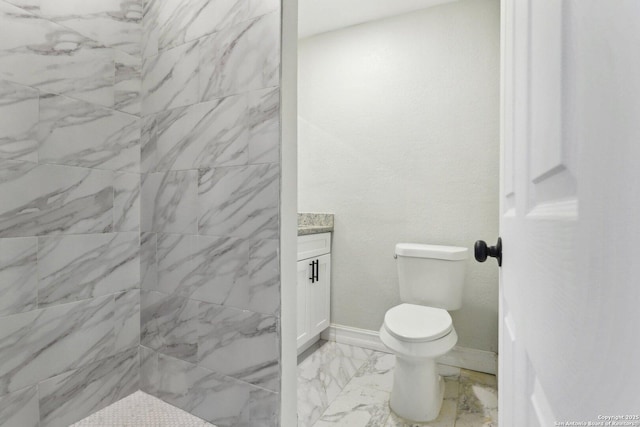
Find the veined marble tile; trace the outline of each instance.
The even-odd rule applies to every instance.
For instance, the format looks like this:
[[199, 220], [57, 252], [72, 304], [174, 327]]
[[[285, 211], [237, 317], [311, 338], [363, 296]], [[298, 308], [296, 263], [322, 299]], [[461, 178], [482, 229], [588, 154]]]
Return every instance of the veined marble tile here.
[[57, 22], [107, 46], [116, 48], [133, 55], [140, 55], [142, 31], [142, 0], [130, 0], [126, 1], [118, 0], [74, 0], [62, 2], [55, 0], [39, 0], [40, 8], [36, 13], [43, 17]]
[[8, 3], [16, 6], [36, 14], [39, 11], [41, 2], [43, 0], [4, 0]]
[[141, 263], [140, 268], [141, 284], [141, 288], [145, 290], [153, 290], [157, 289], [158, 274], [156, 257], [157, 235], [156, 233], [141, 233], [140, 238], [140, 255]]
[[266, 314], [278, 314], [280, 309], [280, 286], [279, 241], [274, 239], [267, 239], [263, 240], [249, 240], [248, 282], [242, 286], [235, 285], [228, 291], [224, 304]]
[[199, 302], [175, 295], [166, 295], [161, 293], [149, 291], [141, 291], [141, 344], [164, 354], [186, 361], [195, 363], [197, 359], [198, 347], [198, 320]]
[[[310, 356], [298, 365], [298, 414], [300, 427], [312, 427], [328, 407], [331, 402], [336, 398], [358, 370], [366, 363], [368, 356], [365, 350], [333, 342], [327, 342]], [[357, 355], [361, 358], [353, 358], [348, 355]]]
[[194, 290], [186, 285], [194, 283], [195, 275], [193, 259], [197, 236], [193, 235], [171, 234], [161, 233], [157, 235], [157, 250], [156, 254], [157, 264], [157, 278], [156, 287], [148, 289], [159, 291], [168, 294], [176, 294], [185, 297], [190, 297]]
[[280, 160], [280, 93], [279, 88], [272, 88], [248, 93], [249, 103], [249, 128], [250, 132], [249, 141], [249, 163], [278, 163]]
[[141, 51], [143, 59], [158, 54], [159, 30], [159, 9], [163, 2], [154, 0], [143, 0], [142, 36]]
[[140, 174], [116, 172], [114, 182], [114, 206], [113, 210], [114, 220], [114, 231], [118, 232], [135, 231], [140, 231], [140, 184], [141, 178]]
[[66, 427], [136, 391], [139, 387], [139, 368], [138, 349], [137, 347], [99, 361], [88, 364], [76, 370], [62, 374], [39, 384], [39, 394], [41, 414], [41, 427]]
[[0, 80], [0, 157], [10, 159], [37, 162], [37, 151], [38, 147], [37, 128], [39, 117], [39, 91], [35, 89], [6, 81]]
[[157, 163], [157, 140], [155, 115], [150, 115], [141, 118], [141, 172], [146, 173], [155, 171]]
[[273, 391], [279, 390], [280, 382], [279, 360], [280, 356], [277, 320], [274, 316], [265, 315], [229, 307], [224, 307], [216, 304], [200, 303], [200, 313], [198, 358], [200, 365], [215, 372], [251, 383]]
[[114, 295], [115, 310], [114, 314], [115, 350], [117, 352], [124, 351], [129, 349], [138, 347], [140, 340], [140, 289], [134, 289]]
[[199, 95], [198, 69], [199, 65], [199, 51], [198, 42], [194, 41], [162, 52], [152, 57], [145, 58], [142, 65], [143, 89], [142, 114], [147, 115], [169, 109], [193, 104], [198, 101]]
[[248, 159], [247, 146], [248, 142], [247, 119], [247, 96], [232, 96], [214, 101], [194, 105], [157, 114], [155, 119], [156, 131], [155, 129], [157, 156], [156, 170], [176, 170], [193, 169], [205, 166], [234, 165], [246, 164]]
[[227, 304], [229, 296], [233, 293], [235, 288], [247, 289], [249, 280], [247, 267], [249, 260], [249, 245], [246, 240], [230, 237], [198, 236], [196, 240], [196, 248], [193, 259], [193, 269], [195, 273], [185, 284], [192, 289], [192, 296], [199, 300], [219, 304]]
[[197, 234], [197, 188], [198, 170], [174, 171], [142, 175], [141, 198], [142, 202], [141, 213], [141, 231], [146, 232], [181, 233]]
[[0, 316], [2, 316], [24, 312], [36, 309], [37, 305], [37, 291], [38, 287], [37, 278], [37, 237], [0, 239], [0, 296]]
[[360, 387], [373, 388], [390, 393], [393, 387], [393, 372], [395, 365], [395, 355], [378, 352], [375, 352], [363, 366], [359, 369], [349, 383], [348, 387]]
[[68, 28], [44, 19], [38, 18], [24, 10], [4, 2], [0, 2], [0, 78], [40, 89], [49, 92], [67, 95], [106, 106], [114, 106], [114, 82], [115, 66], [113, 49], [108, 48]]
[[230, 167], [222, 167], [200, 170], [198, 193], [199, 217], [199, 234], [260, 238], [277, 238], [278, 234], [279, 186], [279, 166], [270, 164]]
[[193, 298], [203, 301], [220, 304], [224, 304], [235, 288], [248, 288], [248, 278], [247, 265], [249, 261], [249, 247], [247, 242], [239, 238], [168, 234], [159, 234], [157, 240], [157, 254], [158, 276], [156, 291]]
[[140, 389], [145, 392], [154, 396], [158, 394], [158, 389], [160, 376], [160, 372], [158, 366], [159, 354], [153, 350], [143, 346], [139, 346], [140, 354]]
[[183, 2], [179, 0], [150, 1], [145, 8], [145, 31], [147, 35], [147, 43], [152, 48], [147, 53], [153, 53], [159, 49], [160, 51], [183, 44], [219, 30], [230, 25], [235, 24], [248, 19], [249, 2], [245, 0], [192, 0], [188, 2]]
[[498, 397], [495, 376], [462, 369], [460, 377], [457, 410], [456, 426], [465, 427], [477, 426], [490, 427], [497, 427], [498, 423]]
[[39, 307], [43, 307], [110, 294], [139, 287], [139, 236], [136, 231], [126, 233], [118, 233], [40, 237], [38, 241], [38, 266], [39, 280], [38, 301]]
[[15, 237], [64, 233], [99, 233], [112, 231], [113, 219], [113, 172], [54, 165], [37, 165], [32, 163], [4, 160], [0, 160], [0, 198], [3, 202], [0, 212], [0, 237]]
[[341, 393], [329, 406], [321, 417], [314, 425], [318, 427], [334, 426], [347, 427], [370, 427], [381, 426], [389, 416], [390, 410], [388, 405], [389, 397], [389, 393], [375, 388], [355, 387]]
[[33, 386], [11, 393], [0, 396], [0, 424], [4, 427], [39, 427], [39, 413], [37, 387]]
[[114, 299], [111, 295], [79, 302], [61, 305], [5, 317], [0, 324], [0, 395], [32, 385], [51, 377], [99, 360], [113, 354], [114, 344]]
[[247, 18], [248, 19], [254, 18], [274, 11], [279, 12], [281, 0], [249, 0], [249, 8]]
[[156, 368], [153, 363], [147, 366], [158, 370], [154, 378], [157, 382], [156, 396], [169, 403], [206, 420], [220, 427], [252, 427], [256, 426], [273, 427], [279, 425], [279, 394], [218, 374], [191, 363], [159, 354]]
[[142, 59], [138, 56], [133, 56], [120, 51], [115, 51], [115, 70], [114, 93], [114, 108], [121, 111], [136, 115], [141, 115], [142, 89]]
[[139, 172], [140, 156], [140, 126], [139, 119], [127, 114], [63, 96], [47, 94], [40, 97], [40, 113], [39, 136], [40, 146], [38, 152], [40, 163], [45, 163], [135, 172]]
[[279, 85], [280, 45], [280, 15], [277, 11], [255, 19], [243, 22], [213, 34], [201, 40], [200, 51], [200, 88], [201, 100], [208, 100], [221, 97]]

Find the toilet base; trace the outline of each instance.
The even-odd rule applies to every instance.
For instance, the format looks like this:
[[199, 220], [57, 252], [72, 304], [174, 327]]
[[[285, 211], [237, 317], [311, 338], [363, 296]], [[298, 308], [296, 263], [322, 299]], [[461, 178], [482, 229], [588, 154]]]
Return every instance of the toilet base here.
[[408, 358], [396, 354], [396, 364], [394, 372], [394, 379], [390, 402], [390, 407], [395, 413], [403, 418], [413, 421], [420, 422], [432, 421], [438, 417], [442, 405], [444, 393], [444, 379], [437, 373], [435, 359], [429, 358]]

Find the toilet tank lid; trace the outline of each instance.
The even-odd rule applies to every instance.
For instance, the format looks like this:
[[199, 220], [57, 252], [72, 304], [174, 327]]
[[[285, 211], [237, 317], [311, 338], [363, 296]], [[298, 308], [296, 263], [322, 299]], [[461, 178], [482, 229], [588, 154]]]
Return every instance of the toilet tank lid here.
[[447, 246], [431, 245], [411, 243], [397, 243], [395, 250], [395, 254], [399, 256], [436, 259], [449, 260], [463, 260], [467, 258], [468, 254], [468, 249], [463, 247]]

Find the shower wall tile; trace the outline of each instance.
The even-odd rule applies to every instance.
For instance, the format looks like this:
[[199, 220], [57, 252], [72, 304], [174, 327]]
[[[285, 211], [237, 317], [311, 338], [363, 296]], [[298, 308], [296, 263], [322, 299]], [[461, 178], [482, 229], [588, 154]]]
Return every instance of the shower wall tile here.
[[114, 295], [115, 313], [114, 311], [115, 350], [117, 352], [123, 351], [134, 348], [138, 348], [140, 340], [140, 289], [134, 289]]
[[157, 253], [156, 251], [158, 275], [156, 286], [153, 290], [159, 291], [168, 294], [173, 294], [188, 297], [193, 293], [193, 288], [197, 280], [193, 259], [197, 236], [193, 235], [169, 234], [158, 234], [157, 239]]
[[135, 172], [139, 172], [140, 156], [140, 127], [139, 120], [133, 116], [97, 106], [93, 104], [57, 95], [43, 95], [40, 100], [39, 148], [38, 153], [40, 163], [45, 163]]
[[139, 55], [140, 51], [142, 32], [142, 0], [131, 0], [127, 1], [117, 0], [73, 0], [62, 2], [58, 0], [39, 0], [40, 8], [36, 13], [45, 18], [49, 19], [75, 31], [104, 45], [118, 49], [133, 55]]
[[11, 393], [0, 396], [0, 425], [4, 427], [39, 427], [39, 419], [38, 392], [37, 387], [33, 386]]
[[200, 67], [199, 71], [201, 99], [204, 101], [225, 96], [279, 85], [280, 43], [280, 16], [278, 12], [274, 12], [249, 21], [245, 21], [239, 24], [220, 31], [200, 40]]
[[279, 88], [270, 88], [263, 90], [255, 91], [248, 93], [249, 103], [249, 108], [248, 125], [250, 133], [249, 140], [249, 163], [277, 163], [280, 159], [279, 142], [280, 144], [280, 93]]
[[204, 419], [220, 427], [246, 427], [255, 426], [276, 427], [279, 423], [279, 394], [215, 373], [199, 366], [159, 354], [158, 359], [158, 397], [178, 407]]
[[276, 11], [280, 11], [280, 4], [281, 0], [248, 0], [248, 14], [247, 19], [254, 18], [268, 13]]
[[115, 69], [114, 92], [114, 108], [127, 113], [140, 116], [141, 112], [142, 88], [142, 61], [140, 56], [133, 56], [120, 51], [115, 51]]
[[199, 65], [199, 51], [198, 42], [193, 41], [162, 52], [152, 57], [144, 58], [142, 66], [143, 90], [142, 114], [146, 115], [172, 108], [193, 104], [198, 101], [199, 93], [198, 69]]
[[39, 307], [43, 307], [110, 294], [139, 287], [139, 236], [137, 232], [107, 234], [41, 237], [38, 240], [38, 299]]
[[140, 256], [141, 262], [140, 266], [141, 288], [145, 290], [157, 290], [158, 274], [156, 254], [157, 238], [157, 233], [141, 233], [140, 238]]
[[267, 314], [278, 314], [280, 306], [279, 241], [275, 239], [266, 239], [264, 240], [251, 240], [250, 245], [248, 269], [249, 269], [249, 281], [247, 287], [235, 287], [226, 300], [225, 304]]
[[248, 382], [273, 391], [279, 390], [280, 380], [279, 360], [280, 356], [277, 323], [276, 317], [228, 307], [224, 307], [216, 304], [200, 303], [200, 318], [198, 355], [199, 365], [218, 373]]
[[177, 170], [192, 169], [204, 166], [233, 165], [246, 164], [248, 159], [247, 146], [248, 142], [247, 115], [247, 97], [243, 95], [229, 97], [160, 113], [155, 116], [155, 128], [154, 133], [157, 153], [156, 170]]
[[2, 203], [0, 210], [0, 237], [17, 237], [63, 233], [69, 234], [86, 233], [100, 233], [112, 231], [113, 223], [113, 172], [53, 165], [37, 165], [32, 163], [4, 160], [0, 160], [0, 199]]
[[157, 136], [156, 132], [157, 128], [155, 115], [150, 115], [141, 118], [141, 162], [140, 166], [142, 174], [155, 171], [157, 163]]
[[125, 397], [139, 389], [138, 348], [133, 348], [102, 360], [88, 364], [76, 370], [55, 377], [39, 384], [39, 392], [41, 427], [65, 427]]
[[141, 213], [141, 231], [146, 232], [185, 233], [195, 234], [197, 230], [197, 187], [198, 171], [193, 170], [189, 171], [175, 171], [160, 173], [151, 173], [142, 176], [141, 197], [142, 202]]
[[39, 18], [24, 10], [4, 2], [0, 2], [0, 78], [54, 93], [67, 95], [105, 106], [114, 106], [114, 91], [113, 87], [115, 70], [114, 50], [82, 35], [64, 26]]
[[0, 239], [0, 296], [0, 316], [20, 313], [36, 309], [37, 303], [37, 237]]
[[194, 363], [196, 362], [198, 345], [197, 341], [198, 311], [198, 302], [174, 295], [168, 295], [157, 292], [147, 291], [141, 291], [141, 344], [164, 354]]
[[39, 117], [39, 94], [38, 90], [0, 79], [0, 158], [29, 161], [36, 162], [38, 145], [37, 134], [37, 128]]
[[0, 323], [0, 358], [3, 362], [0, 366], [0, 395], [18, 390], [65, 372], [102, 359], [114, 353], [114, 296], [106, 296], [100, 298], [56, 306], [6, 317]]
[[155, 351], [141, 345], [139, 349], [140, 363], [140, 389], [149, 394], [156, 396], [158, 393], [158, 389], [160, 374], [158, 367], [158, 353]]
[[209, 373], [205, 376], [200, 376], [190, 391], [191, 398], [195, 405], [190, 412], [210, 422], [219, 427], [247, 427], [258, 426], [271, 427], [280, 426], [279, 417], [280, 395], [276, 393], [227, 377], [222, 377], [200, 368], [200, 372]]
[[148, 2], [145, 8], [144, 23], [146, 36], [145, 43], [150, 49], [145, 53], [149, 55], [183, 44], [219, 30], [230, 25], [238, 23], [248, 18], [248, 0], [192, 0], [188, 2], [184, 2], [177, 0], [153, 0]]
[[278, 237], [279, 181], [279, 166], [271, 164], [231, 167], [223, 167], [200, 170], [198, 186], [198, 205], [199, 233], [208, 235], [263, 238], [274, 238]]
[[164, 2], [152, 0], [143, 0], [142, 38], [141, 49], [142, 58], [153, 56], [158, 54], [159, 24], [159, 8]]
[[133, 173], [124, 173], [116, 172], [114, 180], [114, 206], [113, 210], [114, 220], [114, 231], [118, 232], [135, 231], [139, 231], [140, 227], [140, 175]]
[[195, 273], [195, 280], [187, 282], [187, 286], [192, 286], [194, 299], [220, 304], [224, 304], [236, 288], [247, 288], [249, 279], [248, 275], [249, 247], [248, 242], [244, 239], [228, 237], [198, 236], [193, 262]]

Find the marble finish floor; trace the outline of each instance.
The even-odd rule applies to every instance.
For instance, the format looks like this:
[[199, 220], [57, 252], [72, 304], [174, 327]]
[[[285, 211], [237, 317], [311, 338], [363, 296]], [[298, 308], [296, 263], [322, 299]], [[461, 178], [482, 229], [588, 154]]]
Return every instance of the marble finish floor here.
[[194, 427], [216, 427], [211, 424], [163, 401], [141, 391], [136, 392], [76, 423], [69, 427]]
[[306, 352], [298, 366], [298, 427], [325, 427], [329, 426], [360, 427], [408, 427], [419, 426], [442, 427], [496, 427], [498, 418], [496, 377], [492, 375], [440, 365], [440, 373], [446, 380], [445, 398], [439, 418], [429, 423], [417, 424], [402, 420], [390, 411], [388, 403], [392, 386], [395, 357], [389, 354], [333, 342], [323, 342], [311, 352]]

